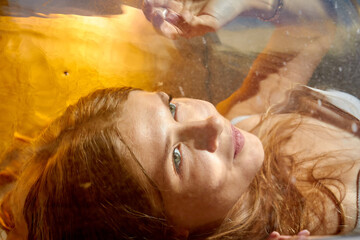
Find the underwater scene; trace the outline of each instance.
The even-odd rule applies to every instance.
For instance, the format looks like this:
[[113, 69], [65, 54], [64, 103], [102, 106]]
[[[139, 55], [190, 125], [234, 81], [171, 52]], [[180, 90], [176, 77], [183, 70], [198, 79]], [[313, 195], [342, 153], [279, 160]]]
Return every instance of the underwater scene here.
[[[270, 1], [275, 10], [266, 16], [257, 5], [235, 15], [231, 12], [243, 7], [240, 2], [228, 0], [229, 5], [221, 6], [227, 1], [205, 0], [145, 0], [0, 0], [0, 139], [0, 151], [3, 156], [0, 175], [2, 200], [0, 218], [4, 239], [140, 239], [141, 231], [152, 234], [142, 239], [289, 239], [305, 229], [314, 230], [297, 239], [316, 239], [314, 235], [326, 235], [330, 239], [360, 239], [358, 201], [359, 176], [357, 171], [360, 146], [360, 75], [360, 0], [320, 0], [316, 1], [286, 0], [253, 1], [262, 4]], [[46, 183], [44, 175], [68, 181], [59, 174], [68, 171], [66, 167], [50, 168], [47, 164], [58, 166], [54, 159], [66, 150], [50, 153], [56, 144], [78, 138], [71, 135], [65, 140], [57, 140], [47, 145], [38, 145], [57, 135], [67, 134], [67, 130], [47, 133], [47, 127], [55, 119], [63, 119], [52, 129], [61, 129], [64, 122], [71, 124], [83, 113], [75, 112], [65, 120], [60, 116], [65, 116], [79, 99], [99, 89], [122, 87], [138, 88], [151, 92], [163, 92], [170, 96], [170, 112], [177, 121], [183, 123], [190, 119], [198, 121], [203, 117], [207, 122], [183, 130], [184, 136], [196, 133], [195, 139], [176, 146], [170, 155], [175, 164], [175, 171], [192, 172], [179, 176], [182, 180], [194, 177], [193, 184], [211, 186], [212, 192], [203, 191], [195, 201], [188, 196], [179, 198], [178, 206], [192, 202], [194, 209], [185, 207], [184, 216], [174, 210], [175, 203], [166, 204], [185, 189], [194, 196], [198, 193], [190, 185], [174, 187], [176, 194], [169, 196], [160, 190], [133, 193], [146, 200], [149, 194], [159, 195], [164, 206], [164, 220], [168, 226], [134, 220], [140, 229], [117, 235], [108, 234], [106, 226], [101, 232], [92, 231], [66, 235], [79, 220], [75, 216], [71, 226], [50, 234], [49, 225], [42, 231], [34, 230], [39, 223], [48, 221], [57, 226], [66, 221], [44, 216], [52, 209], [28, 213], [24, 210], [34, 206], [60, 204], [63, 200], [52, 203], [44, 195], [62, 196], [61, 188], [51, 189], [53, 182]], [[279, 192], [258, 203], [252, 197], [247, 200], [258, 207], [258, 219], [262, 208], [269, 212], [273, 201], [275, 214], [258, 221], [252, 219], [250, 211], [236, 215], [240, 205], [223, 199], [232, 199], [232, 190], [219, 186], [230, 177], [214, 182], [227, 168], [216, 162], [214, 166], [196, 165], [207, 173], [193, 173], [185, 163], [192, 153], [190, 145], [197, 149], [194, 159], [211, 158], [209, 154], [221, 155], [226, 141], [212, 138], [221, 138], [229, 128], [234, 142], [230, 148], [234, 159], [246, 152], [255, 159], [257, 150], [247, 150], [247, 145], [254, 139], [241, 131], [248, 128], [250, 133], [260, 137], [266, 157], [270, 148], [265, 147], [279, 137], [278, 144], [288, 141], [287, 130], [265, 134], [262, 120], [249, 121], [252, 116], [260, 114], [288, 114], [276, 124], [276, 129], [291, 123], [301, 129], [301, 120], [284, 121], [290, 113], [316, 118], [320, 125], [344, 136], [316, 130], [305, 140], [299, 135], [289, 149], [294, 149], [303, 143], [304, 148], [295, 151], [313, 153], [321, 159], [329, 152], [332, 160], [326, 168], [330, 175], [317, 174], [317, 162], [313, 167], [316, 180], [312, 186], [324, 186], [323, 197], [332, 210], [323, 218], [314, 210], [318, 205], [308, 212], [306, 199], [313, 199], [313, 192], [296, 190], [286, 193], [280, 189], [295, 183], [280, 177]], [[159, 154], [163, 131], [171, 131], [165, 126], [155, 133], [154, 126], [163, 125], [165, 120], [158, 116], [163, 110], [155, 110], [147, 104], [159, 100], [146, 95], [135, 98], [135, 93], [130, 93], [124, 110], [130, 117], [123, 121], [130, 127], [120, 132], [134, 158], [142, 155], [134, 146], [141, 146], [151, 154]], [[297, 155], [287, 155], [289, 169], [283, 170], [280, 162], [272, 174], [290, 171], [298, 183], [306, 174], [297, 176], [305, 167], [297, 170]], [[193, 21], [205, 21], [213, 16], [206, 10], [214, 8], [214, 15], [225, 20], [196, 33], [196, 23], [185, 25]], [[149, 206], [130, 211], [144, 211], [144, 215], [162, 219], [163, 215], [151, 210], [157, 204], [151, 200], [138, 206]], [[235, 180], [254, 189], [261, 185], [259, 180], [246, 182], [254, 169], [250, 169]], [[160, 185], [152, 176], [153, 168], [143, 163], [140, 157], [139, 164], [150, 182], [140, 186]], [[221, 114], [231, 121], [232, 127], [217, 126], [223, 117], [211, 116], [213, 109], [207, 103], [213, 104]], [[185, 98], [206, 100], [191, 106], [195, 108], [181, 114], [181, 107]], [[294, 195], [291, 205], [307, 214], [301, 214], [274, 202]], [[81, 178], [81, 190], [95, 189], [91, 174]], [[191, 18], [182, 12], [175, 13], [178, 5], [200, 10]], [[340, 152], [355, 149], [343, 158], [353, 166], [340, 171]], [[105, 220], [112, 229], [132, 228], [127, 225], [116, 225], [118, 217]], [[106, 196], [104, 209], [117, 211], [112, 197]], [[130, 125], [148, 117], [151, 124], [142, 127]], [[226, 208], [227, 215], [212, 205], [211, 201]], [[152, 233], [151, 224], [156, 229], [168, 229], [159, 235]], [[70, 174], [82, 176], [82, 170], [75, 170], [75, 162]], [[207, 213], [211, 208], [215, 212], [204, 219], [197, 216]], [[157, 141], [152, 146], [142, 142], [142, 138]], [[312, 225], [304, 220], [315, 216], [317, 224]], [[34, 178], [30, 173], [39, 169], [44, 172]], [[276, 147], [272, 147], [273, 151], [279, 151], [274, 159], [285, 155]], [[84, 169], [90, 169], [89, 157], [85, 157]], [[245, 196], [248, 190], [244, 190], [237, 195], [236, 201]], [[282, 90], [282, 83], [288, 90], [295, 88], [294, 95]], [[270, 170], [265, 170], [257, 177], [265, 179]], [[308, 90], [298, 89], [295, 85], [309, 85]], [[129, 170], [121, 170], [124, 175], [136, 168], [130, 164]], [[343, 180], [348, 173], [358, 180]], [[37, 153], [50, 156], [34, 160]], [[295, 226], [283, 223], [298, 221], [302, 223]], [[106, 117], [95, 126], [111, 121]], [[256, 195], [261, 195], [266, 187], [260, 187]], [[86, 228], [97, 228], [89, 220]], [[165, 23], [176, 26], [170, 30], [165, 28]], [[182, 131], [181, 125], [170, 125], [175, 129]], [[245, 162], [239, 169], [246, 169], [250, 162]], [[324, 93], [330, 89], [336, 91], [334, 95]], [[94, 212], [93, 220], [103, 215]], [[98, 176], [109, 176], [112, 172], [105, 172]], [[31, 193], [43, 187], [45, 192]], [[195, 142], [203, 137], [206, 144]], [[179, 180], [169, 180], [172, 187]], [[209, 204], [202, 213], [199, 207]], [[143, 97], [144, 104], [135, 105]], [[100, 146], [99, 151], [92, 154], [102, 156]], [[290, 79], [292, 84], [284, 83], [284, 79]], [[14, 188], [15, 192], [10, 195], [5, 194]], [[20, 192], [29, 193], [22, 199]], [[208, 197], [219, 192], [218, 198]], [[95, 209], [90, 200], [85, 203]], [[135, 135], [144, 128], [142, 136]], [[87, 152], [88, 144], [80, 151]], [[312, 147], [324, 150], [313, 152]], [[133, 183], [123, 182], [131, 188]], [[208, 198], [207, 204], [199, 201]], [[37, 140], [42, 133], [46, 137]], [[116, 198], [128, 198], [116, 194]], [[84, 204], [76, 201], [76, 207]], [[77, 197], [74, 192], [69, 199]], [[9, 207], [17, 204], [24, 207]], [[25, 182], [24, 175], [31, 180]], [[195, 221], [185, 220], [188, 216]], [[308, 160], [304, 166], [315, 160]], [[24, 218], [16, 217], [22, 213]]]

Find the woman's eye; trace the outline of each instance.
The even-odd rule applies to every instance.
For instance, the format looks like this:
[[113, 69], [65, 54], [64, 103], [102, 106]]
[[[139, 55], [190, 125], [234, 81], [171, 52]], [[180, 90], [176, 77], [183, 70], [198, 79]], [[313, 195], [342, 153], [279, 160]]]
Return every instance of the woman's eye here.
[[176, 171], [179, 172], [180, 167], [182, 159], [181, 158], [181, 154], [178, 148], [175, 148], [173, 152], [173, 159]]
[[175, 118], [176, 110], [176, 105], [172, 103], [169, 103], [169, 108], [171, 113], [174, 118]]

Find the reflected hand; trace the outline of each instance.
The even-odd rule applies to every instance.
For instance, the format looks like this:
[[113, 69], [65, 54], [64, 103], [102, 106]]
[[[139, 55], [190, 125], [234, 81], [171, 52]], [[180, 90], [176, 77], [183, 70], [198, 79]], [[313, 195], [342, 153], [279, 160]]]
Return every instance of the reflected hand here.
[[243, 1], [235, 0], [156, 0], [144, 0], [143, 7], [143, 12], [147, 18], [160, 33], [169, 38], [174, 39], [178, 37], [184, 37], [188, 38], [202, 35], [208, 32], [216, 31], [218, 29], [231, 18], [236, 17], [240, 11], [240, 3]]
[[310, 235], [310, 232], [307, 230], [303, 230], [296, 235], [295, 236], [281, 235], [277, 232], [275, 231], [270, 234], [267, 240], [307, 240]]

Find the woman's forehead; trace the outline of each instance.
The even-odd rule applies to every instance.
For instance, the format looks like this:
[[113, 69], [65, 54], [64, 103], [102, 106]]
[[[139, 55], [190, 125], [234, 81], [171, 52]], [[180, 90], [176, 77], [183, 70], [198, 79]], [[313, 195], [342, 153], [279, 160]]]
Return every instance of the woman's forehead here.
[[147, 174], [154, 180], [154, 176], [158, 176], [160, 170], [163, 163], [167, 137], [166, 114], [164, 107], [161, 107], [162, 103], [161, 99], [157, 95], [156, 93], [151, 93], [143, 91], [134, 91], [129, 94], [129, 96], [124, 106], [122, 116], [119, 122], [119, 127], [122, 134], [129, 147], [145, 170]]

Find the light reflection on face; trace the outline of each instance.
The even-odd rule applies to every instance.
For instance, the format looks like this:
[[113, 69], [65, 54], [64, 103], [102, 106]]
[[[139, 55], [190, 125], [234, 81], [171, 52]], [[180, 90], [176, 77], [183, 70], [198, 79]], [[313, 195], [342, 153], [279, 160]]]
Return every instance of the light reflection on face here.
[[164, 93], [152, 93], [140, 91], [134, 91], [129, 94], [128, 100], [124, 104], [123, 116], [119, 122], [120, 129], [128, 139], [129, 145], [148, 175], [159, 188], [164, 202], [165, 211], [170, 221], [177, 226], [190, 230], [202, 225], [221, 220], [246, 190], [263, 163], [263, 150], [261, 142], [256, 136], [244, 131], [240, 130], [245, 139], [245, 143], [240, 153], [234, 158], [235, 147], [232, 128], [230, 122], [219, 114], [211, 103], [199, 100], [182, 98], [173, 99], [169, 105], [169, 96]]

